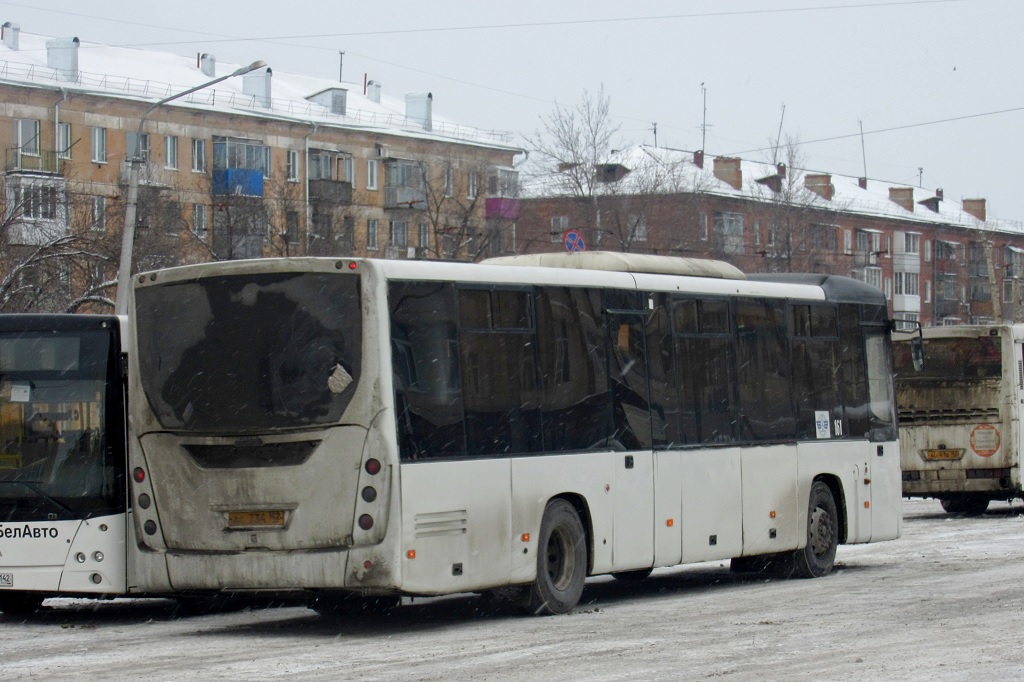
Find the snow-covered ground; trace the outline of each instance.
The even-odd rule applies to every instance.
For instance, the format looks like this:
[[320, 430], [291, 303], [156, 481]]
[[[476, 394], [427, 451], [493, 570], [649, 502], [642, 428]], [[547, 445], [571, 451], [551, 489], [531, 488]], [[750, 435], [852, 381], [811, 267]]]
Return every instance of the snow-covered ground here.
[[355, 620], [328, 620], [305, 608], [268, 608], [178, 618], [170, 601], [123, 600], [101, 603], [51, 599], [48, 610], [27, 622], [0, 614], [0, 679], [137, 680], [174, 679], [487, 680], [1011, 680], [1024, 674], [1024, 507], [995, 503], [982, 518], [947, 516], [936, 501], [905, 501], [904, 537], [894, 542], [839, 548], [837, 573], [820, 580], [775, 580], [730, 574], [727, 564], [717, 562], [657, 571], [639, 586], [624, 585], [609, 578], [590, 579], [581, 604], [570, 616], [528, 617], [486, 609], [477, 598], [462, 597], [405, 604], [389, 616]]

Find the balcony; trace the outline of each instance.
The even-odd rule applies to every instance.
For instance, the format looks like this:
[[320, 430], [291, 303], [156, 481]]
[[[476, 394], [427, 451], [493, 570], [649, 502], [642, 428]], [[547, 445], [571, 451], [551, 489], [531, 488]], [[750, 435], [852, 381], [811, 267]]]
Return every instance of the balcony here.
[[515, 220], [519, 218], [520, 214], [520, 201], [513, 198], [494, 197], [486, 199], [486, 219], [500, 219]]
[[350, 182], [329, 180], [327, 179], [313, 179], [309, 181], [309, 197], [311, 201], [327, 202], [336, 205], [351, 205], [352, 201], [352, 186]]
[[384, 209], [408, 209], [425, 210], [427, 206], [426, 203], [426, 193], [424, 189], [404, 186], [385, 186]]
[[28, 154], [23, 152], [21, 148], [11, 148], [7, 150], [5, 172], [10, 173], [22, 172], [27, 173], [37, 173], [59, 175], [63, 175], [64, 165], [67, 159], [58, 156], [57, 151], [41, 151], [37, 154]]
[[213, 195], [236, 195], [262, 197], [264, 193], [264, 178], [262, 170], [257, 170], [235, 168], [215, 169], [212, 174]]

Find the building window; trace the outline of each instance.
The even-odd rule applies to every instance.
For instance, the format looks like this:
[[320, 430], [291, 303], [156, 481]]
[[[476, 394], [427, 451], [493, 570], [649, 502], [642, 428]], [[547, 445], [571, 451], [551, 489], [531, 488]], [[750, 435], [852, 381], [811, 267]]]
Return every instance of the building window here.
[[569, 229], [569, 221], [568, 216], [555, 216], [551, 218], [551, 223], [550, 242], [561, 242], [565, 231]]
[[908, 272], [894, 272], [894, 293], [898, 295], [919, 296], [919, 274]]
[[68, 123], [59, 123], [57, 127], [57, 156], [62, 159], [71, 159], [71, 147], [72, 143], [71, 136], [71, 125]]
[[332, 180], [332, 168], [334, 156], [325, 151], [319, 150], [311, 150], [309, 157], [309, 178], [312, 180]]
[[19, 119], [16, 123], [17, 139], [17, 146], [22, 154], [33, 155], [39, 155], [40, 149], [40, 122], [37, 120], [25, 119]]
[[135, 132], [128, 132], [126, 136], [126, 151], [129, 159], [136, 155], [139, 159], [144, 161], [148, 160], [150, 148], [149, 143], [149, 135], [144, 133], [139, 135]]
[[644, 214], [638, 214], [628, 216], [629, 223], [630, 235], [630, 241], [646, 241], [647, 237], [646, 220]]
[[425, 222], [418, 223], [418, 245], [422, 248], [429, 248], [429, 225]]
[[106, 226], [105, 224], [106, 208], [106, 197], [102, 196], [92, 196], [92, 229], [96, 231], [104, 231]]
[[34, 220], [55, 220], [58, 216], [58, 192], [56, 187], [44, 185], [31, 184], [24, 186], [15, 186], [14, 191], [15, 212], [20, 209], [21, 216], [25, 219]]
[[175, 136], [167, 136], [164, 138], [165, 142], [164, 148], [165, 164], [164, 168], [177, 170], [178, 166], [178, 138]]
[[378, 219], [371, 218], [367, 222], [367, 249], [372, 250], [378, 250]]
[[206, 169], [206, 148], [205, 139], [192, 139], [192, 172], [205, 173]]
[[367, 190], [379, 190], [379, 162], [375, 159], [371, 159], [367, 161]]
[[299, 222], [299, 211], [290, 210], [286, 212], [285, 219], [285, 223], [286, 229], [284, 235], [284, 239], [290, 244], [295, 244], [298, 242]]
[[339, 176], [339, 181], [349, 182], [354, 189], [356, 185], [354, 159], [350, 156], [346, 155], [339, 158], [338, 164]]
[[931, 282], [926, 280], [925, 283], [925, 292], [924, 303], [930, 303], [932, 298], [931, 293]]
[[215, 136], [213, 140], [213, 167], [214, 171], [229, 169], [256, 170], [261, 171], [265, 176], [269, 173], [266, 164], [269, 159], [268, 148], [256, 141], [238, 138]]
[[105, 163], [107, 159], [106, 129], [101, 127], [93, 127], [91, 138], [91, 160], [96, 163]]
[[299, 154], [297, 150], [287, 150], [286, 157], [286, 179], [290, 182], [298, 182], [299, 178]]
[[477, 197], [479, 189], [479, 176], [474, 172], [470, 172], [467, 177], [467, 197], [470, 199], [474, 199]]
[[743, 235], [744, 227], [744, 217], [742, 213], [716, 211], [713, 215], [713, 245], [716, 252], [722, 255], [742, 255], [744, 251]]
[[208, 220], [207, 207], [202, 204], [193, 204], [193, 228], [196, 235], [201, 239], [205, 239], [208, 231]]
[[453, 196], [454, 190], [454, 172], [449, 162], [444, 169], [444, 196], [449, 197]]
[[405, 221], [390, 221], [390, 234], [389, 245], [395, 247], [403, 247], [407, 246], [408, 240], [408, 223]]

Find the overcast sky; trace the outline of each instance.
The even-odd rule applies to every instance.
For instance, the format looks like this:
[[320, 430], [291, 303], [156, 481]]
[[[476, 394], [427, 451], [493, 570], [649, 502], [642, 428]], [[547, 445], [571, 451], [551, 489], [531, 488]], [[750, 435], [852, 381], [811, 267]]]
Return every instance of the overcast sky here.
[[603, 85], [624, 143], [655, 143], [653, 124], [657, 123], [657, 145], [692, 150], [702, 147], [703, 93], [706, 89], [706, 153], [765, 160], [767, 145], [779, 135], [799, 139], [805, 168], [848, 175], [867, 177], [931, 189], [943, 187], [947, 199], [987, 197], [990, 217], [1024, 221], [1024, 95], [1022, 88], [1024, 4], [1017, 0], [634, 0], [482, 2], [478, 0], [400, 0], [351, 2], [319, 0], [244, 3], [195, 0], [126, 3], [117, 0], [24, 0], [0, 3], [0, 20], [17, 22], [25, 32], [191, 55], [210, 51], [221, 62], [247, 63], [264, 58], [273, 69], [333, 78], [362, 84], [365, 75], [382, 83], [385, 92], [400, 97], [411, 91], [432, 91], [436, 115], [480, 128], [532, 134], [557, 105], [575, 107], [585, 91], [596, 93]]

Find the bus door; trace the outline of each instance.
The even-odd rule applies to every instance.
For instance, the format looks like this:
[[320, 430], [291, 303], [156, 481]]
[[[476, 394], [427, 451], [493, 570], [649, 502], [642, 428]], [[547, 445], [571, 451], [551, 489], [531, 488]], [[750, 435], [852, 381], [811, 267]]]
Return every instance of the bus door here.
[[654, 462], [652, 442], [664, 439], [656, 433], [664, 430], [663, 420], [651, 406], [643, 311], [608, 312], [609, 346], [608, 359], [615, 433], [614, 442], [610, 444], [616, 452], [613, 498], [613, 571], [652, 567], [654, 555]]

